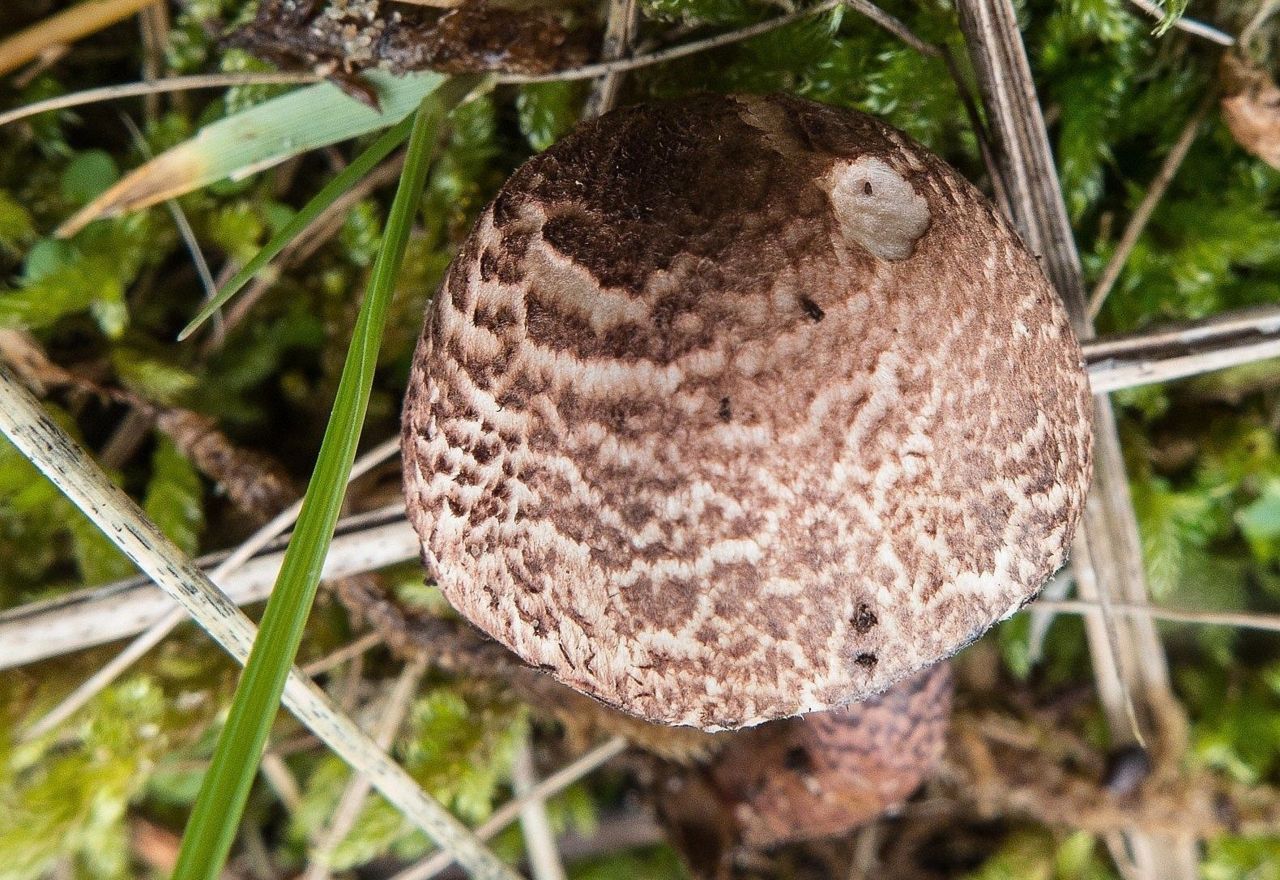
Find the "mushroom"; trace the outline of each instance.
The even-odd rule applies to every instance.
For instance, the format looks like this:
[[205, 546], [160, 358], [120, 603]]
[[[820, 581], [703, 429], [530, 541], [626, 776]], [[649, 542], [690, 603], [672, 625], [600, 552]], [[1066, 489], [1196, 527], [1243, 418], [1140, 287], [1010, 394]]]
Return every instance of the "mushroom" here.
[[1092, 458], [1088, 390], [1080, 352], [1060, 303], [1027, 249], [984, 197], [948, 165], [897, 130], [867, 115], [791, 97], [702, 96], [608, 113], [520, 166], [479, 218], [435, 297], [415, 356], [404, 410], [402, 439], [407, 506], [430, 574], [461, 613], [528, 662], [584, 693], [645, 719], [714, 731], [861, 701], [954, 652], [1030, 600], [1063, 560], [1080, 515]]
[[743, 733], [720, 754], [710, 770], [715, 786], [732, 809], [744, 843], [759, 846], [843, 833], [900, 805], [930, 774], [942, 755], [950, 712], [951, 680], [949, 665], [942, 663], [902, 681], [876, 697], [843, 708], [760, 726]]
[[941, 663], [899, 682], [881, 695], [843, 708], [765, 724], [732, 736], [707, 766], [683, 767], [669, 763], [655, 788], [657, 813], [672, 843], [687, 860], [695, 876], [724, 877], [739, 847], [768, 848], [782, 844], [842, 834], [901, 805], [934, 769], [943, 752], [950, 711], [952, 680], [949, 664]]

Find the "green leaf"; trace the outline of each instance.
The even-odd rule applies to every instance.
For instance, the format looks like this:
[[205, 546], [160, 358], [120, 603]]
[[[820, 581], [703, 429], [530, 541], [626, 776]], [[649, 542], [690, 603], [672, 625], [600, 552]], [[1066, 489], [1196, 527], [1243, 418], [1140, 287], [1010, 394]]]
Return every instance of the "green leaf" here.
[[378, 112], [347, 96], [332, 84], [325, 83], [296, 90], [205, 126], [195, 137], [155, 157], [134, 171], [64, 224], [59, 234], [73, 234], [94, 220], [144, 208], [226, 179], [239, 180], [300, 153], [366, 134], [399, 122], [445, 79], [442, 74], [427, 72], [399, 77], [373, 69], [362, 74], [376, 89], [382, 104]]
[[99, 150], [88, 150], [77, 155], [63, 172], [61, 182], [62, 192], [67, 201], [76, 205], [86, 204], [108, 189], [119, 178], [119, 171], [114, 159], [106, 152]]
[[42, 240], [33, 247], [17, 289], [0, 291], [0, 325], [42, 330], [50, 327], [62, 317], [89, 311], [107, 338], [118, 338], [129, 323], [129, 313], [124, 294], [143, 268], [165, 258], [174, 235], [169, 227], [158, 228], [149, 214], [140, 215], [99, 224], [83, 232], [72, 241]]
[[583, 86], [580, 82], [562, 81], [527, 85], [521, 89], [516, 103], [520, 128], [533, 150], [539, 152], [545, 150], [571, 130], [580, 119], [585, 95]]
[[33, 218], [28, 210], [16, 200], [11, 193], [5, 190], [0, 190], [0, 252], [6, 252], [13, 256], [19, 255], [23, 247], [35, 240], [37, 234]]
[[230, 257], [238, 261], [248, 260], [256, 251], [258, 243], [265, 233], [266, 224], [258, 205], [245, 200], [238, 200], [215, 211], [209, 219], [205, 235], [209, 240]]
[[1030, 675], [1032, 664], [1029, 640], [1031, 618], [1030, 614], [1020, 614], [1002, 622], [997, 628], [996, 635], [1000, 653], [1006, 667], [1014, 677], [1024, 682]]
[[998, 852], [990, 858], [977, 870], [965, 876], [967, 880], [1053, 880], [1054, 867], [1051, 861], [1052, 852], [1045, 834], [1028, 831], [1014, 833], [1002, 843]]
[[414, 117], [407, 117], [384, 133], [368, 148], [337, 175], [299, 211], [280, 227], [267, 244], [252, 257], [201, 309], [179, 335], [179, 340], [185, 339], [260, 272], [313, 220], [371, 170], [385, 157], [408, 137]]
[[1206, 856], [1200, 870], [1203, 880], [1280, 880], [1280, 835], [1262, 835], [1247, 837], [1228, 835], [1209, 837], [1204, 843]]
[[1280, 557], [1280, 480], [1272, 479], [1267, 482], [1258, 498], [1236, 514], [1236, 520], [1256, 557], [1264, 561], [1271, 561]]
[[620, 878], [642, 878], [646, 880], [689, 880], [690, 875], [679, 857], [670, 846], [649, 846], [643, 849], [632, 849], [609, 855], [586, 859], [573, 865], [570, 871], [571, 880], [616, 880]]
[[739, 25], [751, 23], [765, 17], [770, 9], [768, 3], [749, 0], [642, 0], [641, 7], [643, 16], [648, 19], [689, 24], [706, 24]]
[[24, 265], [23, 280], [29, 284], [38, 282], [50, 275], [73, 264], [76, 258], [77, 252], [69, 242], [57, 239], [46, 238], [38, 240], [28, 253]]
[[[124, 285], [116, 275], [117, 267], [105, 257], [85, 257], [42, 274], [38, 279], [18, 289], [0, 292], [0, 325], [37, 330], [47, 328], [64, 316], [87, 310], [96, 303], [124, 305]], [[120, 322], [113, 313], [105, 331], [118, 331]]]
[[364, 267], [372, 264], [381, 245], [382, 225], [380, 213], [376, 202], [371, 199], [363, 199], [348, 211], [339, 234], [339, 238], [345, 250], [347, 256], [355, 265]]
[[[0, 573], [40, 579], [69, 539], [70, 559], [85, 584], [103, 584], [133, 574], [136, 570], [124, 555], [26, 459], [9, 442], [0, 443], [0, 541], [5, 537], [13, 538], [20, 552], [13, 558], [0, 561]], [[54, 419], [74, 436], [77, 432], [71, 418], [56, 408], [50, 408]]]
[[1255, 784], [1271, 775], [1280, 765], [1280, 700], [1266, 674], [1247, 674], [1236, 662], [1224, 667], [1213, 667], [1206, 664], [1178, 669], [1179, 688], [1192, 712], [1193, 721], [1191, 755], [1203, 765], [1221, 770], [1243, 784]]
[[1177, 588], [1181, 575], [1191, 554], [1206, 547], [1211, 522], [1212, 502], [1207, 496], [1196, 490], [1181, 491], [1173, 488], [1167, 480], [1155, 477], [1134, 479], [1132, 495], [1139, 524], [1146, 567], [1153, 595], [1166, 600]]
[[451, 810], [468, 821], [479, 823], [490, 816], [501, 785], [509, 779], [516, 749], [527, 730], [524, 712], [515, 704], [492, 701], [482, 705], [470, 702], [459, 693], [445, 689], [436, 689], [416, 702], [410, 714], [409, 731], [403, 757], [406, 769]]
[[184, 835], [174, 880], [213, 880], [219, 875], [232, 843], [292, 663], [297, 651], [341, 506], [370, 395], [385, 315], [426, 178], [438, 126], [444, 114], [477, 86], [475, 77], [460, 77], [448, 81], [433, 95], [424, 100], [416, 115], [401, 179], [388, 219], [383, 248], [372, 271], [368, 291], [357, 318], [334, 406], [303, 505], [226, 723]]
[[150, 401], [168, 405], [178, 404], [186, 394], [199, 384], [199, 379], [188, 370], [128, 347], [118, 347], [112, 350], [113, 365], [120, 380], [126, 387]]
[[1154, 31], [1155, 36], [1162, 36], [1169, 32], [1184, 15], [1189, 4], [1189, 0], [1165, 0], [1161, 5], [1163, 14], [1161, 19]]

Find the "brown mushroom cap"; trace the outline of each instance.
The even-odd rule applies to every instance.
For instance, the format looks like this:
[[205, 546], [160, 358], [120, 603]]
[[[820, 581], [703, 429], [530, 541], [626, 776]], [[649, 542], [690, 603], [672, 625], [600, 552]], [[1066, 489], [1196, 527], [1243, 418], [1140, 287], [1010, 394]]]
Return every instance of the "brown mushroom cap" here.
[[879, 693], [895, 681], [954, 652], [1030, 599], [1064, 559], [1088, 486], [1091, 438], [1086, 375], [1065, 314], [1035, 260], [985, 198], [950, 167], [896, 130], [864, 114], [786, 97], [702, 97], [620, 110], [588, 124], [518, 169], [478, 221], [435, 297], [414, 362], [403, 418], [406, 498], [430, 573], [460, 612], [529, 662], [608, 704], [651, 720], [716, 729], [833, 707]]

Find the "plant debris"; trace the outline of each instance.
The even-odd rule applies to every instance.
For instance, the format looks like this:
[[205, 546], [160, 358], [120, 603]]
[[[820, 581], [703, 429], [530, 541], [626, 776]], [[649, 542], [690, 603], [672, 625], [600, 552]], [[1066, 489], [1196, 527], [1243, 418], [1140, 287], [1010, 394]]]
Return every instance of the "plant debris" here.
[[1280, 89], [1269, 72], [1236, 54], [1229, 53], [1223, 57], [1220, 69], [1223, 94], [1220, 103], [1223, 118], [1236, 142], [1245, 150], [1261, 159], [1274, 168], [1280, 169]]
[[594, 29], [574, 26], [577, 15], [547, 8], [509, 8], [479, 0], [448, 9], [365, 0], [263, 0], [253, 21], [234, 32], [229, 42], [287, 70], [302, 68], [327, 77], [368, 104], [376, 100], [373, 92], [359, 79], [359, 72], [377, 67], [397, 74], [429, 70], [453, 74], [490, 71], [536, 75], [586, 63], [598, 41]]

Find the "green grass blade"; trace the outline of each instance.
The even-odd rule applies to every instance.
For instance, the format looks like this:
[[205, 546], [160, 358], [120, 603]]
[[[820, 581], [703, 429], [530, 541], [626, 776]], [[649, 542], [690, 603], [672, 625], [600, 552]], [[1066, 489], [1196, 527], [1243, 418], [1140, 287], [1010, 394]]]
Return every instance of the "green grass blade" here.
[[385, 128], [409, 116], [419, 103], [446, 79], [441, 73], [427, 72], [398, 76], [374, 70], [361, 75], [377, 90], [381, 108], [375, 111], [350, 97], [328, 82], [298, 89], [204, 126], [195, 136], [144, 163], [77, 212], [56, 231], [60, 237], [70, 236], [97, 218], [116, 216], [182, 195], [219, 180], [241, 178], [274, 165], [294, 155]]
[[438, 126], [445, 113], [473, 89], [475, 79], [455, 78], [425, 100], [416, 115], [401, 179], [388, 218], [383, 245], [374, 266], [367, 294], [358, 316], [333, 408], [301, 512], [230, 711], [183, 838], [173, 880], [216, 880], [227, 857], [271, 726], [277, 711], [287, 674], [298, 648], [336, 522], [364, 419], [393, 284], [404, 255], [412, 219], [423, 189]]
[[178, 335], [178, 341], [186, 339], [265, 267], [273, 259], [313, 220], [368, 173], [408, 137], [416, 116], [410, 115], [385, 132], [326, 185], [276, 233], [259, 252], [221, 288]]

